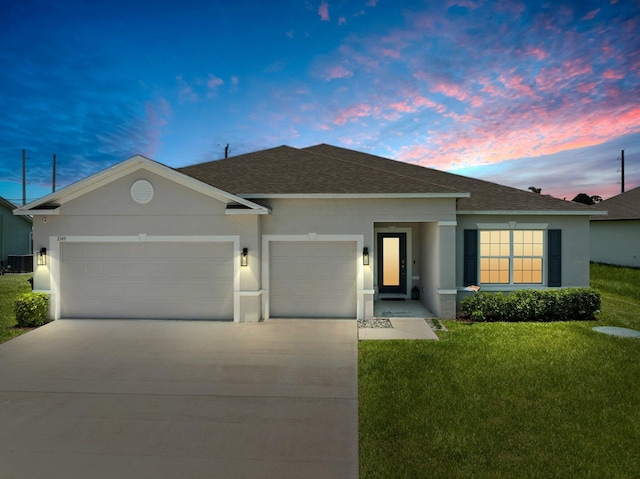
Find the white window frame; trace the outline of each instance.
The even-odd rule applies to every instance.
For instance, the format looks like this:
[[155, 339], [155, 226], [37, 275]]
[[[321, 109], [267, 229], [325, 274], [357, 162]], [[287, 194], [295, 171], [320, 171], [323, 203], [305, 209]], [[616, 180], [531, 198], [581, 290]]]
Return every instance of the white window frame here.
[[[540, 224], [508, 222], [510, 223], [489, 223], [477, 224], [479, 232], [478, 243], [478, 280], [480, 285], [487, 289], [510, 289], [526, 287], [545, 287], [547, 282], [546, 275], [548, 264], [548, 240], [547, 236], [544, 232], [548, 229], [548, 223]], [[483, 258], [489, 258], [492, 256], [481, 256], [481, 249], [482, 244], [480, 231], [504, 231], [509, 231], [509, 256], [498, 256], [502, 258], [508, 258], [509, 264], [509, 283], [484, 283], [480, 281], [482, 274], [481, 262]], [[542, 246], [542, 256], [514, 256], [513, 239], [515, 230], [543, 231]], [[537, 283], [514, 283], [514, 258], [542, 258], [541, 282]]]

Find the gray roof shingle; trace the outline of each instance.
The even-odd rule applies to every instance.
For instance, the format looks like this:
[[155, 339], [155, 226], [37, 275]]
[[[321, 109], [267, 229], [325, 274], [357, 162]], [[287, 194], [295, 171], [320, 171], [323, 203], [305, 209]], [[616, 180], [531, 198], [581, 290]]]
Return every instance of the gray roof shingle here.
[[610, 198], [595, 205], [595, 209], [606, 210], [609, 214], [606, 216], [595, 216], [591, 220], [636, 220], [640, 219], [640, 186]]
[[182, 173], [236, 195], [277, 194], [379, 194], [402, 193], [430, 193], [457, 194], [461, 193], [454, 188], [430, 183], [424, 179], [418, 179], [407, 175], [400, 171], [383, 171], [372, 165], [362, 165], [339, 158], [320, 155], [313, 152], [286, 146], [282, 146], [232, 157], [177, 169]]

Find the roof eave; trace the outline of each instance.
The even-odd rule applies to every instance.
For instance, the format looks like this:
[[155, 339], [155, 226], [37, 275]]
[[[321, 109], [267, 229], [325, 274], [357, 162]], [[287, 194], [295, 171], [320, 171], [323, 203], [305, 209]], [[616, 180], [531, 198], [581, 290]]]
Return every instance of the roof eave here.
[[13, 211], [13, 214], [17, 216], [23, 216], [25, 217], [41, 215], [48, 215], [55, 216], [60, 215], [60, 207], [53, 209], [37, 209], [37, 208], [30, 210], [23, 210], [21, 207]]
[[540, 216], [589, 216], [605, 214], [607, 212], [597, 212], [585, 210], [458, 210], [457, 215], [517, 215]]
[[142, 156], [136, 155], [119, 163], [42, 198], [14, 210], [14, 215], [37, 215], [41, 214], [54, 215], [56, 210], [44, 209], [40, 207], [49, 203], [63, 204], [141, 169], [145, 169], [205, 195], [227, 203], [239, 203], [254, 211], [263, 211], [265, 208], [244, 198], [239, 197], [189, 176], [167, 166]]
[[331, 193], [250, 193], [246, 194], [237, 194], [237, 196], [247, 199], [314, 199], [399, 199], [422, 198], [470, 198], [470, 193], [349, 193], [345, 194]]

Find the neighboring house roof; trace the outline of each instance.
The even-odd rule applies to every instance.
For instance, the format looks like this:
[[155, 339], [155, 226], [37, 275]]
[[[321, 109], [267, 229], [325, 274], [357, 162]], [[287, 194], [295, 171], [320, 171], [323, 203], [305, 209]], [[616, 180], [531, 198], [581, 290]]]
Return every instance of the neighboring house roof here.
[[593, 214], [594, 208], [589, 206], [450, 173], [325, 144], [300, 149], [284, 146], [181, 168], [177, 171], [243, 197], [254, 198], [272, 196], [330, 194], [337, 195], [360, 194], [411, 194], [452, 196], [458, 198], [457, 208], [459, 212], [497, 212], [501, 211], [576, 214]]
[[[17, 208], [17, 205], [15, 205], [11, 202], [0, 196], [0, 206], [1, 206], [5, 208], [11, 212]], [[31, 224], [33, 223], [33, 222], [32, 218], [28, 216], [23, 216], [24, 220]]]
[[592, 217], [592, 220], [610, 221], [613, 220], [640, 220], [640, 186], [610, 198], [595, 205], [595, 209], [604, 210], [608, 212], [607, 216]]

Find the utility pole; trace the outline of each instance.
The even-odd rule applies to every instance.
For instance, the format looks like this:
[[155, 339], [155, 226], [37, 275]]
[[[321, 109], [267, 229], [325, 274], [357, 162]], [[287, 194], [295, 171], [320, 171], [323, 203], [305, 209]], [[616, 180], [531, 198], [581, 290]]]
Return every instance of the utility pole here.
[[53, 154], [53, 162], [52, 181], [52, 192], [55, 192], [56, 190], [56, 154]]
[[228, 143], [225, 147], [225, 159], [229, 158], [228, 157], [229, 148], [229, 144]]
[[23, 178], [22, 194], [23, 198], [22, 202], [23, 206], [26, 205], [26, 150], [22, 148], [22, 180]]
[[624, 168], [624, 150], [621, 150], [621, 193], [624, 193], [625, 191], [625, 187]]

